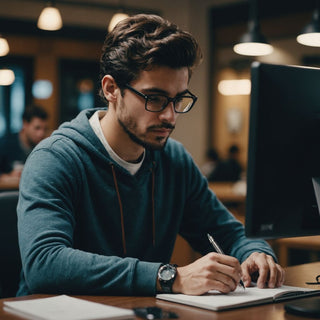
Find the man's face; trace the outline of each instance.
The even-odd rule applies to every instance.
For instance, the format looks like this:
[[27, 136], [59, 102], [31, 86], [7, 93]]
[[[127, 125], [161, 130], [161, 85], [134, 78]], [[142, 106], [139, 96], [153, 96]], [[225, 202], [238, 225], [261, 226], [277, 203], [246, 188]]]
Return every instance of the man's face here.
[[42, 140], [46, 137], [47, 131], [47, 121], [37, 117], [33, 117], [30, 122], [24, 121], [23, 124], [23, 133], [25, 136], [27, 142], [32, 148], [35, 146]]
[[[174, 110], [172, 101], [166, 108], [160, 112], [150, 112], [145, 109], [145, 99], [139, 96], [127, 89], [125, 89], [124, 97], [119, 102], [116, 108], [117, 117], [120, 124], [124, 130], [129, 136], [133, 142], [147, 148], [156, 149], [160, 149], [164, 147], [168, 138], [175, 127], [178, 115]], [[130, 84], [135, 89], [145, 94], [163, 94], [172, 98], [186, 91], [188, 87], [188, 68], [174, 69], [162, 67], [155, 67], [149, 71], [142, 71], [139, 78]]]

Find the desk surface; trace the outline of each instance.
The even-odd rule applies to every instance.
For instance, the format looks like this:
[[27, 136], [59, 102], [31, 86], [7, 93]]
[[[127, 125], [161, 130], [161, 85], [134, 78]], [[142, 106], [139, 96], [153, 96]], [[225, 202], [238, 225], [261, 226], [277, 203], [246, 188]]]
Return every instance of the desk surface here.
[[[284, 303], [269, 304], [258, 306], [250, 307], [229, 311], [215, 312], [202, 309], [169, 302], [161, 301], [153, 297], [132, 297], [98, 296], [74, 296], [92, 301], [125, 308], [130, 308], [152, 306], [158, 306], [166, 310], [169, 310], [175, 312], [179, 315], [179, 319], [184, 320], [198, 319], [205, 320], [239, 320], [237, 319], [246, 320], [244, 319], [253, 320], [285, 320], [314, 319], [312, 318], [305, 318], [292, 315], [285, 313], [284, 308], [283, 309]], [[305, 281], [313, 281], [320, 272], [320, 262], [285, 268], [287, 271], [286, 284], [306, 287]], [[31, 299], [43, 297], [47, 297], [49, 295], [33, 295], [24, 297], [5, 299], [0, 299], [0, 319], [7, 320], [22, 319], [17, 316], [12, 315], [3, 311], [3, 302], [7, 300], [18, 300]]]
[[[242, 189], [247, 188], [241, 184], [243, 183], [237, 182], [239, 183], [227, 182], [213, 182], [215, 183], [210, 182], [209, 184], [209, 188], [214, 192], [220, 201], [224, 203], [233, 202], [240, 203], [244, 203], [246, 199], [245, 191]], [[239, 189], [240, 186], [240, 191]]]
[[18, 190], [19, 188], [19, 183], [20, 179], [15, 177], [10, 177], [12, 178], [5, 177], [7, 178], [0, 178], [0, 191], [13, 190]]

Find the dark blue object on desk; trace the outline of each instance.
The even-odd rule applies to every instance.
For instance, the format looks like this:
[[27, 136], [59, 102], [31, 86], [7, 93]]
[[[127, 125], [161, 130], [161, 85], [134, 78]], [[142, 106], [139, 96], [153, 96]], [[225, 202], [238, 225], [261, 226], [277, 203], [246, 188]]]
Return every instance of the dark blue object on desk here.
[[178, 315], [173, 312], [167, 311], [162, 309], [158, 307], [143, 307], [141, 308], [135, 308], [133, 309], [136, 316], [140, 317], [144, 319], [152, 320], [161, 319], [174, 319], [178, 318]]
[[291, 313], [300, 316], [311, 317], [316, 318], [320, 318], [320, 297], [318, 296], [316, 297], [311, 297], [299, 299], [285, 304], [285, 310], [289, 313]]

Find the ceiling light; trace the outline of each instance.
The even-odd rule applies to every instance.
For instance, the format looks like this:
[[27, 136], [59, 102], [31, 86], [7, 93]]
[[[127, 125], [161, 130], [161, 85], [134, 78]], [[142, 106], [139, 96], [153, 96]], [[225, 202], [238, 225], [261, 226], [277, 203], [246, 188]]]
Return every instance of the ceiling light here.
[[45, 8], [42, 11], [39, 17], [37, 25], [39, 29], [51, 31], [55, 31], [61, 29], [63, 24], [61, 16], [59, 11], [50, 1]]
[[319, 2], [318, 0], [317, 5], [317, 6], [312, 16], [312, 20], [309, 24], [305, 26], [300, 35], [297, 36], [297, 42], [299, 43], [307, 46], [320, 47], [320, 27], [319, 6]]
[[218, 91], [223, 95], [229, 96], [232, 95], [249, 95], [251, 91], [251, 81], [248, 79], [236, 79], [234, 80], [221, 80], [218, 85]]
[[267, 55], [273, 52], [273, 48], [267, 41], [260, 31], [260, 25], [258, 20], [257, 7], [257, 0], [250, 0], [250, 7], [248, 27], [248, 31], [240, 38], [239, 43], [234, 46], [233, 50], [238, 54], [250, 56], [258, 56]]
[[6, 86], [10, 85], [14, 82], [15, 78], [14, 72], [12, 70], [8, 69], [1, 69], [0, 72], [0, 85], [2, 86]]
[[0, 35], [0, 56], [4, 56], [8, 54], [9, 52], [9, 48], [8, 41]]
[[112, 18], [110, 22], [108, 27], [108, 31], [111, 32], [118, 22], [119, 22], [129, 17], [129, 15], [125, 13], [121, 12], [117, 12], [119, 13], [115, 13]]

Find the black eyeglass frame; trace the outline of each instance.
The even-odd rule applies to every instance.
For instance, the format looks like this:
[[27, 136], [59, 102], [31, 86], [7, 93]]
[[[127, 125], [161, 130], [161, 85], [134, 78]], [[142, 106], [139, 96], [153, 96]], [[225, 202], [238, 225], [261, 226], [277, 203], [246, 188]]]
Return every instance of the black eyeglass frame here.
[[320, 285], [320, 275], [317, 275], [316, 278], [316, 282], [306, 282], [306, 284], [311, 285]]
[[[173, 98], [167, 96], [163, 94], [153, 94], [147, 95], [137, 90], [128, 84], [125, 84], [125, 87], [137, 95], [145, 99], [145, 109], [149, 112], [160, 112], [164, 110], [169, 104], [171, 102], [173, 102], [174, 110], [176, 113], [180, 113], [181, 114], [189, 112], [193, 107], [198, 98], [188, 90], [186, 90], [186, 93], [184, 93]], [[159, 110], [150, 110], [147, 108], [148, 102], [152, 96], [161, 96], [166, 98], [167, 99], [167, 103]], [[192, 98], [193, 100], [192, 104], [191, 105], [187, 111], [177, 111], [175, 105], [176, 101], [183, 97]]]

